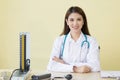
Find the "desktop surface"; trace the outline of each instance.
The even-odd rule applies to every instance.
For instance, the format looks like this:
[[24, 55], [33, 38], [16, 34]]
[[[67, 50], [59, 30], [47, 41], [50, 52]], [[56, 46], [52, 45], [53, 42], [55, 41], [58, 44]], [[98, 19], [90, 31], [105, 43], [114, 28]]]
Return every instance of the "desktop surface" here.
[[[73, 76], [72, 80], [115, 80], [117, 79], [107, 78], [101, 78], [100, 76], [100, 72], [96, 72], [88, 73], [81, 73], [83, 74], [79, 73], [61, 73], [51, 72], [54, 78], [55, 77], [60, 77], [64, 76], [68, 74], [71, 74]], [[65, 78], [64, 80], [66, 80]], [[56, 78], [56, 80], [57, 80], [57, 79]], [[62, 80], [62, 79], [61, 78], [61, 80]]]
[[[118, 80], [114, 78], [101, 78], [101, 76], [100, 76], [100, 72], [84, 73], [82, 75], [81, 73], [59, 73], [59, 72], [50, 72], [50, 71], [39, 71], [39, 70], [31, 70], [29, 76], [28, 76], [27, 80], [33, 80], [31, 78], [32, 75], [41, 75], [41, 74], [50, 73], [53, 75], [51, 76], [53, 79], [54, 77], [65, 77], [65, 75], [70, 74], [74, 77], [71, 80]], [[4, 70], [2, 69], [0, 70], [0, 77], [4, 77], [9, 75], [10, 78], [10, 74], [8, 74], [8, 73], [12, 73], [13, 70]], [[61, 78], [61, 79], [55, 79], [55, 80], [67, 80], [65, 78]], [[5, 75], [1, 75], [2, 74], [5, 72], [5, 73], [7, 73], [7, 75], [6, 74]], [[9, 72], [7, 73], [7, 72]]]
[[[71, 74], [73, 78], [70, 80], [116, 80], [116, 78], [103, 78], [100, 76], [100, 72], [96, 72], [86, 73], [70, 73], [56, 72], [47, 71], [45, 72], [46, 71], [33, 70], [31, 75], [36, 75], [34, 74], [38, 75], [41, 74], [50, 73], [52, 74], [51, 78], [58, 77], [59, 78], [54, 79], [57, 80], [67, 80], [64, 78], [62, 78], [69, 74]], [[43, 73], [43, 72], [44, 72], [45, 73]], [[30, 79], [30, 78], [29, 77], [29, 79]], [[53, 79], [51, 79], [51, 80], [52, 80]]]

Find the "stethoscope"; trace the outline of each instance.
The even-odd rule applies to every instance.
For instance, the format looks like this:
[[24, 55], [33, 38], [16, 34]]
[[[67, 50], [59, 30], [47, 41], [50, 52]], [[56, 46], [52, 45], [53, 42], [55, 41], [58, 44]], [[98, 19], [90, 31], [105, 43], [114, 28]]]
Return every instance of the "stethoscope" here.
[[[87, 39], [87, 35], [83, 34], [85, 39], [83, 40], [81, 44], [81, 48], [86, 44], [87, 45], [87, 49], [89, 49], [90, 45], [89, 41]], [[69, 34], [65, 35], [64, 40], [62, 45], [60, 54], [59, 58], [61, 59], [63, 56], [64, 48], [67, 36], [69, 36], [67, 35]]]

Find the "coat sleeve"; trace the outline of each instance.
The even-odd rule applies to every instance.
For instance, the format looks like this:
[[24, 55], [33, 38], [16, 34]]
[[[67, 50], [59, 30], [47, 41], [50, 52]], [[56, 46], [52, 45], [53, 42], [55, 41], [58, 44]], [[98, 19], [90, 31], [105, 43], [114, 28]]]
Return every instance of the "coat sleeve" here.
[[91, 46], [89, 52], [87, 56], [87, 62], [88, 64], [91, 68], [93, 72], [100, 71], [100, 51], [99, 46], [96, 40], [96, 39], [93, 38], [92, 42], [91, 40], [90, 43], [91, 41]]
[[87, 65], [88, 66], [91, 68], [92, 72], [95, 72], [100, 71], [100, 60], [99, 56], [100, 52], [99, 46], [95, 38], [91, 38], [93, 39], [90, 39], [89, 43], [90, 41], [90, 47], [88, 53], [86, 57], [86, 62], [82, 63], [84, 62], [71, 63], [72, 65], [79, 66]]
[[63, 37], [58, 37], [54, 42], [51, 55], [50, 58], [47, 68], [48, 71], [52, 71], [61, 72], [73, 72], [73, 66], [68, 64], [64, 64], [53, 61], [52, 59], [54, 56], [59, 57], [60, 55], [61, 48], [63, 39], [65, 37], [61, 36]]

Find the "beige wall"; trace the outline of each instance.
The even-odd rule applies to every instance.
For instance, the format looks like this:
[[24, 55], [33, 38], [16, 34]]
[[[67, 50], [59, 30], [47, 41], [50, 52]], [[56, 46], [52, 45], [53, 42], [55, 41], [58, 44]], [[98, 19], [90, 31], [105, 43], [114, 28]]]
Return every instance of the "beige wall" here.
[[45, 70], [48, 62], [51, 51], [52, 45], [55, 38], [60, 34], [63, 29], [63, 25], [64, 17], [66, 10], [71, 6], [80, 6], [84, 10], [86, 14], [88, 19], [88, 23], [91, 34], [97, 39], [100, 45], [101, 49], [100, 57], [101, 61], [101, 65], [102, 69], [109, 69], [120, 70], [120, 42], [120, 36], [119, 38], [120, 31], [117, 30], [120, 30], [120, 9], [119, 0], [51, 0], [1, 0], [0, 3], [0, 68], [8, 68], [10, 69], [19, 68], [19, 32], [30, 32], [31, 36], [31, 41], [30, 45], [31, 51], [31, 67], [32, 69], [36, 69]]

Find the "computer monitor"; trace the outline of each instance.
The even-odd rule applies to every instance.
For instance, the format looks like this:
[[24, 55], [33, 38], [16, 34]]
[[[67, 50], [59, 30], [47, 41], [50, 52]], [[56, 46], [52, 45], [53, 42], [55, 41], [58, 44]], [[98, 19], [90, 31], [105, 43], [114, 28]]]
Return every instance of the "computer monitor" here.
[[21, 72], [25, 72], [29, 71], [30, 67], [30, 34], [27, 32], [20, 32], [20, 70]]

